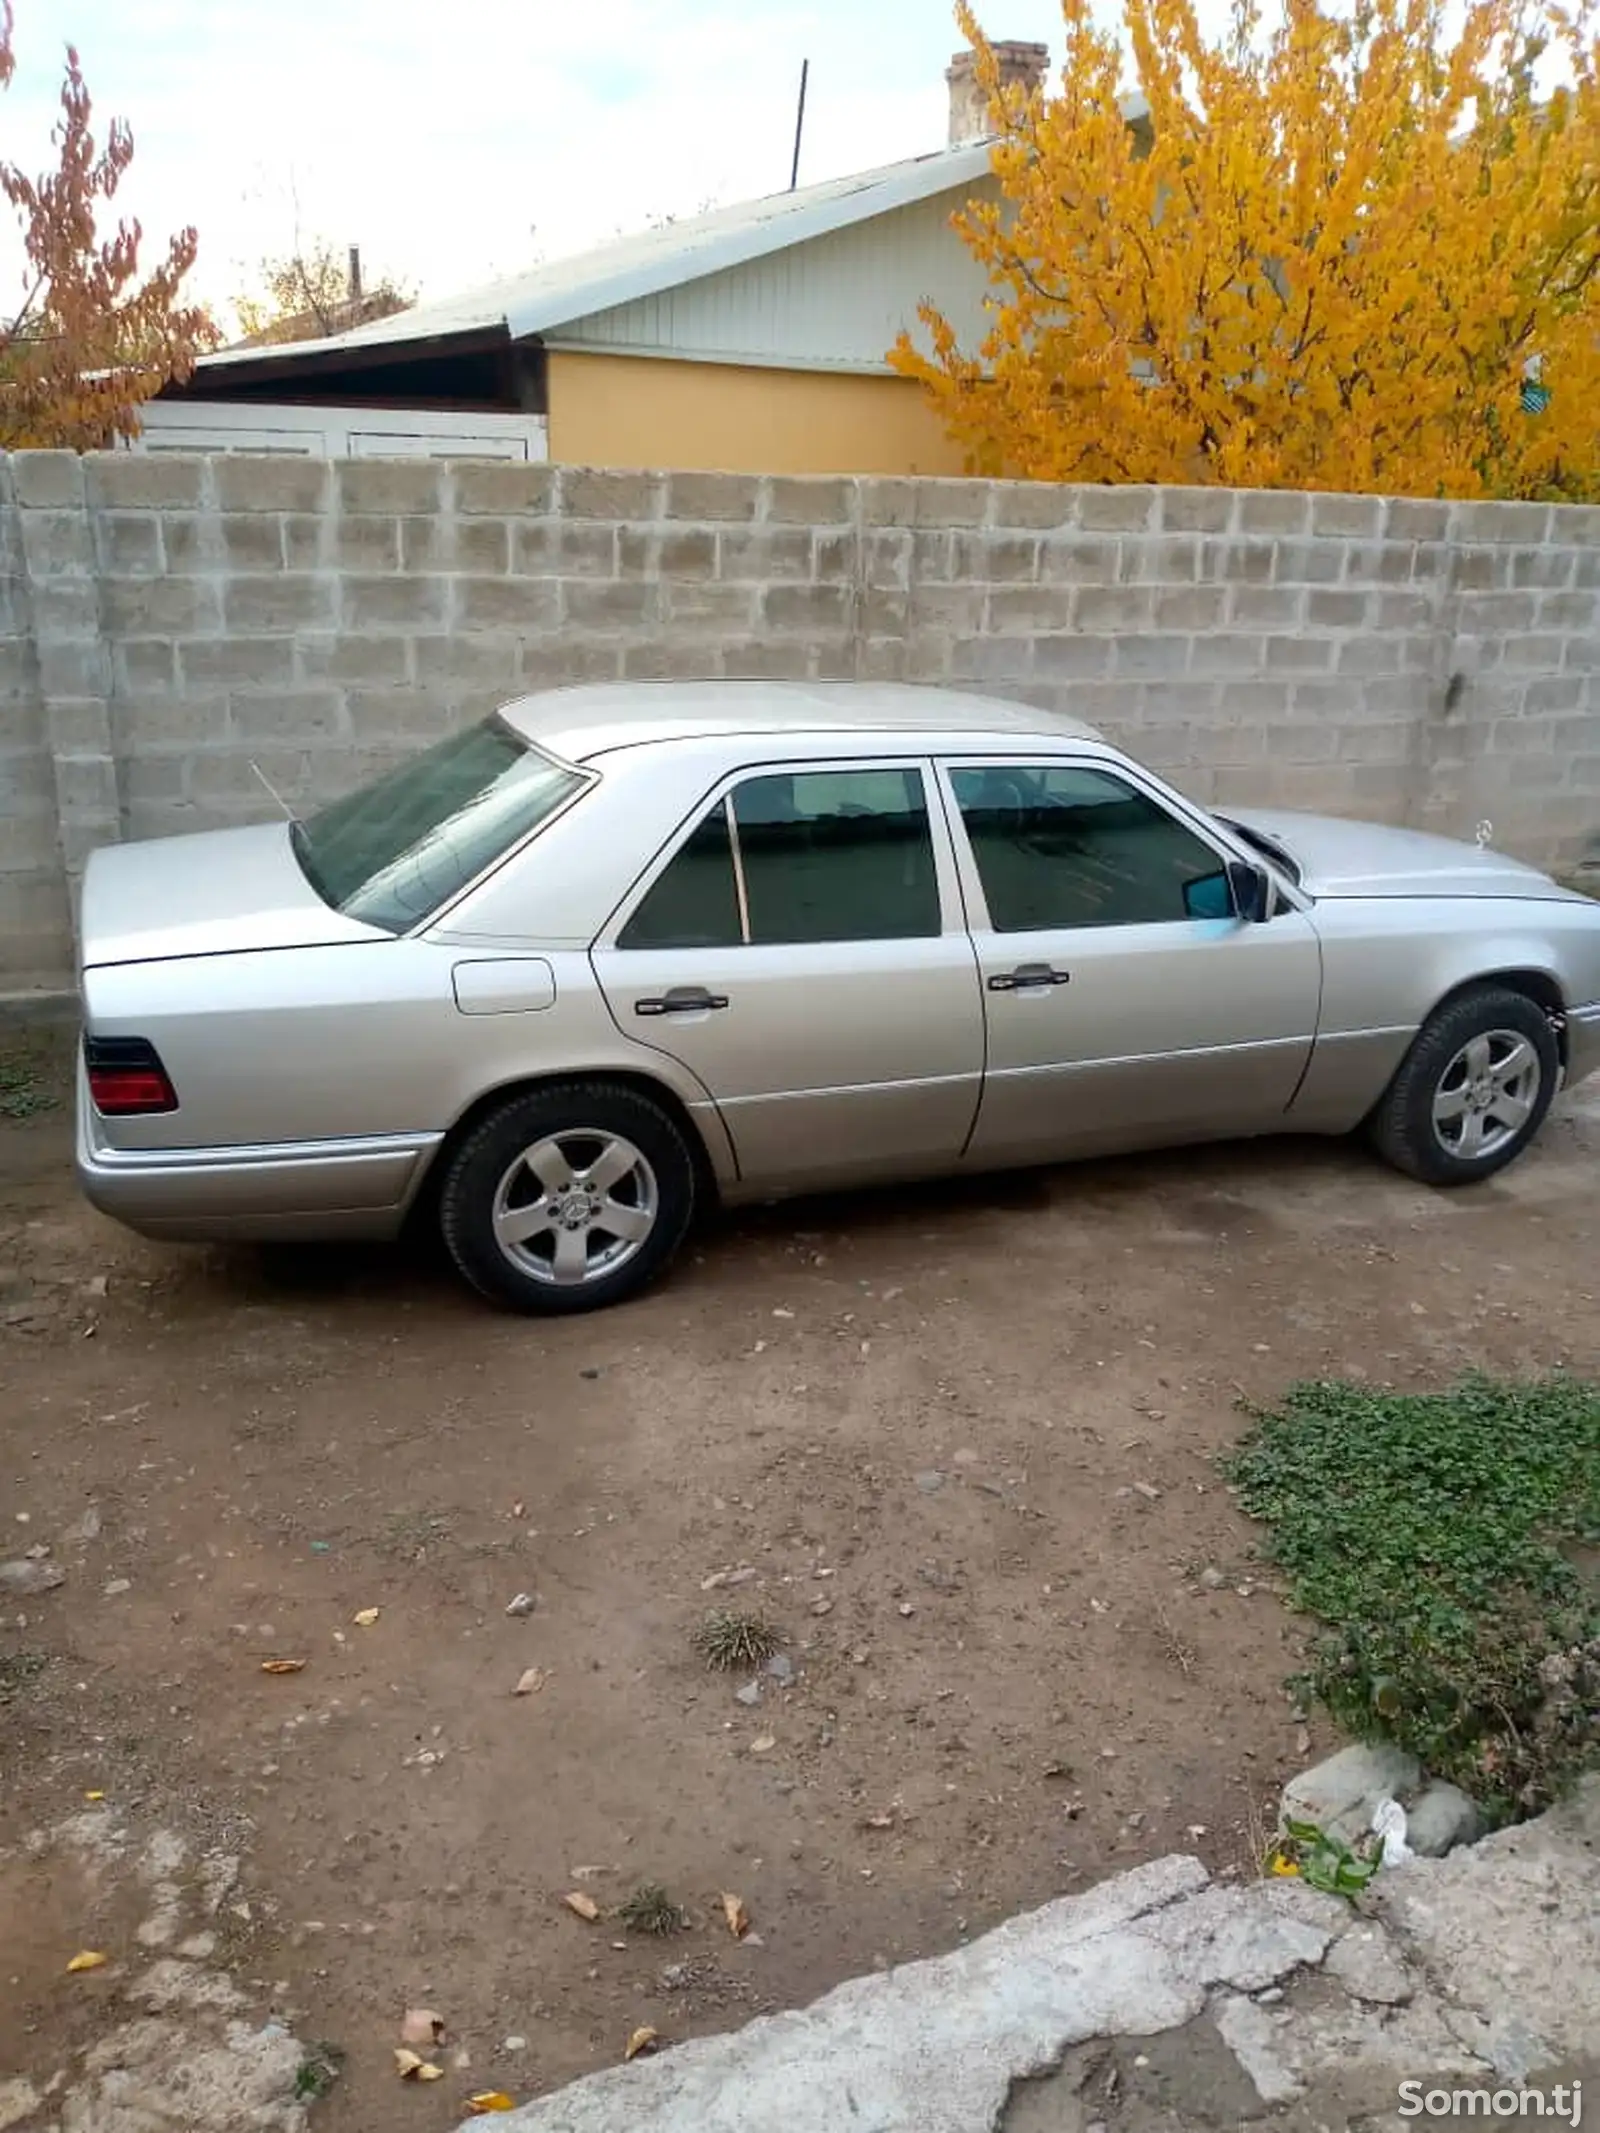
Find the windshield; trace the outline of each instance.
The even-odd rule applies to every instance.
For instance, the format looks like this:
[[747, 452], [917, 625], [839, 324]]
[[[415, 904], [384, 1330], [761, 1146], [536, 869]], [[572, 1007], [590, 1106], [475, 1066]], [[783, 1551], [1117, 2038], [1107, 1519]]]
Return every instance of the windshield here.
[[496, 717], [456, 734], [293, 827], [293, 846], [302, 870], [319, 897], [342, 913], [396, 934], [418, 925], [564, 803], [585, 782], [581, 776], [539, 753]]

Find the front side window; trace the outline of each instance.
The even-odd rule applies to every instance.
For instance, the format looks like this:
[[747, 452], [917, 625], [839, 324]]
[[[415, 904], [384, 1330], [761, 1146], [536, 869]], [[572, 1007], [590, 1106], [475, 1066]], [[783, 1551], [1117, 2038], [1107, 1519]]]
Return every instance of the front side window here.
[[547, 757], [493, 717], [445, 740], [292, 827], [294, 853], [311, 886], [327, 904], [354, 918], [399, 935], [423, 921], [565, 803], [584, 783], [582, 776]]
[[742, 781], [707, 814], [648, 891], [618, 936], [623, 949], [800, 943], [930, 937], [942, 930], [937, 875], [922, 775], [919, 771], [871, 769], [764, 774]]
[[1158, 804], [1113, 773], [1087, 767], [1007, 765], [954, 769], [951, 784], [972, 849], [994, 931], [1002, 933], [1077, 927], [1130, 925], [1227, 917], [1234, 906], [1217, 852]]

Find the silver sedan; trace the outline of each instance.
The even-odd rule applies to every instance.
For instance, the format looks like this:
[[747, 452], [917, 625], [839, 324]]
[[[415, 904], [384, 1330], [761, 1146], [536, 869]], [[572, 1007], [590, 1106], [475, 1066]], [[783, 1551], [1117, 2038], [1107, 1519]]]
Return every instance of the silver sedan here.
[[572, 688], [518, 701], [309, 818], [118, 846], [92, 855], [82, 905], [83, 1045], [76, 1158], [84, 1192], [102, 1209], [151, 1237], [303, 1240], [394, 1235], [411, 1215], [437, 1220], [462, 1275], [496, 1303], [542, 1313], [594, 1308], [635, 1293], [668, 1263], [699, 1207], [826, 1188], [1271, 1132], [1366, 1133], [1386, 1159], [1433, 1185], [1471, 1184], [1511, 1161], [1535, 1135], [1557, 1089], [1600, 1066], [1600, 907], [1494, 851], [1404, 830], [1258, 810], [1206, 811], [1076, 722], [984, 699], [896, 686], [713, 683]]

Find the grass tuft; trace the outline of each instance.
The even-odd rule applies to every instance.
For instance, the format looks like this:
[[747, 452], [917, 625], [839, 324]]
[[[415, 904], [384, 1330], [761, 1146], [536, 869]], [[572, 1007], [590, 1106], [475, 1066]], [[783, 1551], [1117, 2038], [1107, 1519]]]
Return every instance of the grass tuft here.
[[715, 1610], [692, 1633], [693, 1647], [711, 1670], [724, 1671], [758, 1667], [778, 1651], [781, 1641], [778, 1630], [761, 1615], [730, 1610]]
[[684, 1910], [674, 1902], [660, 1884], [651, 1882], [639, 1885], [619, 1906], [618, 1916], [629, 1931], [664, 1937], [684, 1930], [688, 1922]]
[[1394, 1393], [1338, 1381], [1296, 1385], [1276, 1412], [1262, 1413], [1222, 1466], [1244, 1509], [1268, 1528], [1262, 1551], [1288, 1574], [1290, 1603], [1322, 1622], [1295, 1690], [1317, 1696], [1347, 1731], [1392, 1740], [1474, 1795], [1496, 1822], [1538, 1812], [1600, 1758], [1600, 1577], [1583, 1552], [1600, 1540], [1600, 1386], [1557, 1375], [1519, 1384], [1474, 1377], [1446, 1394]]

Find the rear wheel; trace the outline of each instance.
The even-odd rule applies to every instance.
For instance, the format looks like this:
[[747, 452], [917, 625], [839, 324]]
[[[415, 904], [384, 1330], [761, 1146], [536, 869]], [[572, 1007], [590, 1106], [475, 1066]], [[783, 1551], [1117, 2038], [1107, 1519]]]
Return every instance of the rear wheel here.
[[1537, 1132], [1554, 1096], [1559, 1075], [1559, 1052], [1548, 1019], [1533, 1000], [1503, 987], [1484, 985], [1448, 1001], [1424, 1026], [1371, 1120], [1371, 1134], [1378, 1151], [1397, 1168], [1435, 1186], [1466, 1184], [1491, 1176], [1515, 1159]]
[[632, 1089], [614, 1084], [573, 1082], [538, 1089], [508, 1100], [472, 1130], [451, 1158], [440, 1195], [440, 1221], [445, 1242], [459, 1271], [483, 1294], [506, 1307], [536, 1314], [565, 1314], [601, 1308], [639, 1292], [665, 1267], [681, 1241], [695, 1206], [695, 1169], [684, 1134], [664, 1108]]

